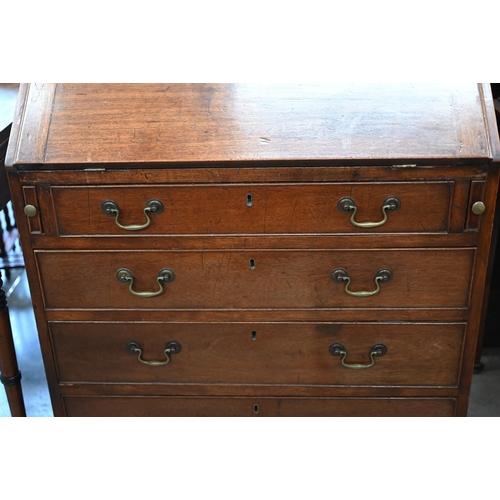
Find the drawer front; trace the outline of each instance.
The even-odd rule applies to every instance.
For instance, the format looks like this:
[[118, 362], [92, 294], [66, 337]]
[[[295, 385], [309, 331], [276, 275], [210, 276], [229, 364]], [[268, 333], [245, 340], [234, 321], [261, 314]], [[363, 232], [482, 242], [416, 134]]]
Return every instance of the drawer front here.
[[[316, 233], [411, 232], [447, 232], [454, 182], [412, 182], [408, 183], [334, 183], [260, 185], [221, 185], [131, 186], [109, 187], [104, 186], [52, 187], [52, 192], [60, 235], [140, 236], [141, 234], [170, 235]], [[341, 211], [338, 206], [339, 200], [349, 196], [354, 202], [357, 210], [354, 219], [356, 223], [380, 222], [384, 220], [383, 208], [387, 198], [397, 198], [400, 204], [396, 210], [387, 212], [387, 222], [375, 228], [357, 227], [350, 222], [352, 211]], [[151, 199], [159, 200], [163, 206], [161, 213], [149, 212], [151, 221], [145, 229], [135, 230], [120, 228], [115, 222], [116, 212], [103, 213], [102, 204], [106, 201], [114, 202], [119, 211], [118, 224], [126, 227], [131, 225], [144, 226], [147, 222], [144, 210]]]
[[261, 416], [330, 417], [334, 416], [343, 417], [405, 417], [436, 417], [440, 416], [449, 417], [454, 416], [456, 400], [451, 398], [297, 398], [227, 397], [223, 398], [203, 397], [109, 397], [87, 397], [67, 396], [63, 398], [66, 415], [75, 417], [100, 416], [158, 417], [163, 416], [182, 417], [201, 416], [238, 417]]
[[[35, 251], [47, 308], [106, 309], [225, 309], [378, 308], [467, 308], [469, 301], [469, 287], [474, 261], [474, 249], [423, 249], [415, 250], [249, 251], [68, 251]], [[331, 272], [343, 268], [351, 281], [333, 281]], [[376, 275], [380, 269], [389, 269], [393, 274], [389, 282], [380, 282]], [[174, 274], [165, 275], [167, 280], [175, 276], [171, 282], [162, 281], [161, 269], [170, 268]], [[375, 292], [378, 286], [379, 292], [371, 296], [353, 296], [347, 292]], [[118, 271], [127, 268], [133, 278], [126, 281]], [[156, 294], [148, 297], [138, 296], [132, 292]]]
[[[463, 323], [358, 323], [354, 324], [266, 323], [262, 324], [240, 323], [88, 323], [55, 323], [49, 323], [56, 360], [59, 379], [61, 383], [156, 383], [328, 385], [433, 386], [457, 386], [465, 328]], [[164, 349], [172, 342], [180, 343], [180, 352], [164, 355]], [[369, 356], [376, 344], [386, 346], [386, 354]], [[344, 346], [345, 356], [332, 354], [333, 346]], [[170, 362], [157, 366], [145, 364], [139, 360], [146, 362]], [[374, 362], [370, 368], [354, 369], [352, 365], [368, 365]], [[126, 348], [133, 341], [142, 351]]]

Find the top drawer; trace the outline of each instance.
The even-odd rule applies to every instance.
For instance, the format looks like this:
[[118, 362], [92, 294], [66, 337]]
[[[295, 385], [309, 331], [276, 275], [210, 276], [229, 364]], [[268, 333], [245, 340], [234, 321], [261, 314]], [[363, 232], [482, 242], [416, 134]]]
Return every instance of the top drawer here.
[[440, 233], [448, 231], [453, 182], [436, 182], [256, 184], [141, 185], [127, 186], [55, 186], [51, 189], [55, 207], [59, 234], [63, 236], [103, 236], [160, 235], [282, 234], [287, 233], [297, 234], [368, 233], [397, 233], [401, 232]]

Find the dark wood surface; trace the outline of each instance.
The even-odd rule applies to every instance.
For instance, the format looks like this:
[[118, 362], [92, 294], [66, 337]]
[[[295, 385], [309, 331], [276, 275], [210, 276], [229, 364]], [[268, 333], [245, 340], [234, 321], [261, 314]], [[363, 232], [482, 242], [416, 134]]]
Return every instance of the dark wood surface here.
[[[483, 313], [498, 186], [498, 141], [491, 123], [493, 105], [482, 85], [353, 86], [131, 85], [72, 85], [23, 86], [11, 143], [9, 176], [55, 415], [453, 415], [466, 416], [477, 341]], [[401, 209], [389, 213], [387, 223], [377, 228], [355, 228], [337, 206], [340, 196], [351, 196], [358, 205], [357, 221], [380, 221], [382, 201], [393, 194], [401, 199]], [[101, 202], [112, 198], [120, 206], [120, 224], [143, 224], [145, 203], [155, 197], [166, 207], [146, 229], [132, 232], [116, 227], [114, 218], [101, 213]], [[350, 363], [367, 363], [369, 349], [379, 341], [389, 349], [371, 368], [358, 371], [343, 367], [327, 350], [334, 338], [345, 345]], [[130, 339], [144, 345], [144, 359], [161, 360], [165, 342], [180, 341], [184, 349], [165, 368], [145, 366], [124, 349]], [[353, 297], [329, 275], [335, 268], [346, 268], [351, 278], [350, 291], [373, 291], [376, 271], [389, 266], [395, 276], [372, 297]], [[135, 292], [158, 290], [157, 272], [166, 266], [176, 273], [158, 297], [137, 297], [115, 277], [119, 268], [132, 270]], [[480, 200], [487, 206], [483, 214], [473, 214], [472, 205]], [[23, 215], [27, 203], [38, 209], [33, 217]]]
[[[138, 185], [125, 188], [114, 188], [102, 186], [54, 187], [52, 191], [60, 235], [130, 235], [129, 231], [119, 228], [115, 223], [115, 217], [104, 214], [100, 205], [107, 200], [113, 200], [120, 209], [119, 223], [125, 225], [145, 223], [144, 209], [148, 200], [157, 198], [166, 207], [161, 214], [151, 216], [152, 223], [145, 230], [135, 232], [135, 236], [150, 235], [263, 234], [284, 233], [374, 233], [373, 229], [358, 228], [350, 222], [351, 212], [341, 212], [336, 204], [344, 197], [351, 197], [357, 205], [356, 222], [379, 222], [383, 219], [382, 208], [387, 197], [398, 197], [402, 207], [388, 214], [388, 222], [379, 228], [379, 233], [418, 232], [446, 232], [448, 228], [454, 182], [438, 182], [380, 183], [357, 183], [316, 184], [292, 183], [243, 185], [233, 184], [216, 184], [165, 186]], [[433, 201], [421, 203], [426, 198]]]
[[411, 399], [397, 398], [367, 398], [363, 399], [321, 398], [223, 398], [197, 397], [186, 398], [178, 397], [157, 397], [148, 399], [139, 397], [64, 397], [65, 416], [117, 416], [158, 417], [166, 414], [176, 417], [190, 416], [221, 417], [280, 416], [287, 417], [382, 417], [387, 416], [398, 417], [449, 417], [454, 415], [455, 407], [455, 400], [449, 398], [433, 399], [415, 398]]
[[[500, 324], [499, 306], [500, 300], [500, 248], [498, 245], [498, 235], [500, 228], [500, 217], [496, 217], [492, 233], [492, 238], [489, 263], [489, 269], [485, 285], [486, 295], [487, 299], [484, 304], [479, 336], [476, 353], [475, 364], [480, 370], [484, 365], [481, 364], [481, 358], [483, 345], [489, 347], [493, 346], [500, 347], [500, 337], [498, 325]], [[498, 145], [500, 130], [500, 83], [492, 83], [491, 86], [485, 86], [485, 95], [493, 99], [495, 111], [488, 107], [488, 119], [493, 129], [491, 135], [493, 144], [497, 144], [497, 148], [500, 149]], [[497, 214], [500, 204], [500, 199], [497, 199]], [[496, 162], [500, 161], [496, 154]]]
[[[59, 379], [62, 384], [81, 383], [100, 383], [225, 384], [367, 386], [457, 386], [465, 328], [464, 323], [299, 323], [175, 323], [130, 322], [126, 323], [50, 322], [50, 330], [56, 356]], [[374, 344], [383, 343], [388, 349], [386, 355], [374, 358], [378, 369], [344, 369], [339, 358], [329, 353], [329, 346], [334, 343], [342, 343], [348, 353], [345, 363], [370, 364], [369, 354]], [[165, 366], [146, 366], [124, 348], [131, 341], [137, 341], [143, 351], [142, 357], [147, 361], [165, 361], [164, 348], [170, 341], [181, 343], [182, 351], [171, 356], [171, 361]]]
[[473, 84], [310, 85], [256, 84], [32, 84], [22, 88], [17, 117], [23, 124], [9, 154], [8, 163], [17, 165], [50, 164], [64, 165], [105, 163], [151, 164], [204, 162], [208, 163], [321, 160], [331, 162], [361, 161], [389, 163], [396, 161], [461, 163], [492, 158], [493, 153], [484, 119], [483, 87]]
[[[140, 251], [36, 251], [36, 260], [44, 290], [45, 306], [49, 309], [68, 309], [203, 310], [288, 309], [291, 316], [299, 309], [359, 309], [362, 316], [366, 309], [389, 307], [393, 309], [427, 308], [449, 308], [468, 309], [470, 295], [470, 286], [475, 254], [473, 249], [386, 249], [382, 250], [316, 250], [303, 251], [286, 250], [150, 252]], [[339, 268], [345, 269], [351, 278], [350, 291], [375, 291], [375, 276], [380, 269], [391, 268], [394, 278], [380, 285], [381, 291], [372, 297], [354, 297], [345, 293], [345, 284], [332, 281], [331, 272]], [[133, 290], [137, 292], [153, 292], [159, 289], [157, 278], [160, 269], [169, 268], [175, 273], [175, 279], [170, 283], [163, 284], [163, 293], [155, 297], [137, 297], [130, 292], [129, 284], [118, 281], [115, 274], [122, 268], [130, 269], [134, 277]], [[254, 260], [255, 270], [250, 267], [250, 259]]]

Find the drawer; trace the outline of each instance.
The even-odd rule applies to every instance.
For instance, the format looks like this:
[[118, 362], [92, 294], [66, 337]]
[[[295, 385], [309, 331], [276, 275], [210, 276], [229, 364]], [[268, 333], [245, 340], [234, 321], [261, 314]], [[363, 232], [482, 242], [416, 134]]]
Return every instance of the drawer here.
[[[396, 386], [457, 386], [465, 329], [464, 323], [326, 323], [322, 324], [300, 323], [179, 323], [49, 322], [50, 330], [60, 383], [149, 383], [333, 385]], [[126, 347], [133, 341], [141, 349], [140, 358], [146, 362], [167, 362], [164, 350], [175, 341], [177, 353], [168, 355], [169, 363], [152, 367], [139, 361], [139, 350]], [[379, 344], [384, 345], [388, 352], [380, 356], [369, 356], [374, 346]], [[370, 368], [355, 369], [343, 366], [342, 362], [348, 365], [374, 363]], [[339, 344], [344, 347], [345, 356], [331, 354]]]
[[273, 416], [318, 417], [375, 417], [392, 416], [423, 417], [454, 416], [456, 400], [451, 398], [301, 398], [223, 397], [157, 397], [69, 396], [64, 396], [63, 402], [67, 416], [83, 417], [90, 416], [101, 416], [158, 417], [162, 416], [183, 417], [194, 416], [243, 417], [258, 416], [269, 417]]
[[[122, 235], [188, 235], [306, 233], [421, 232], [447, 232], [454, 182], [429, 182], [391, 183], [337, 183], [250, 185], [222, 184], [159, 186], [144, 185], [111, 187], [105, 186], [51, 187], [60, 236], [85, 235], [115, 236]], [[338, 202], [349, 196], [356, 206], [355, 223], [381, 223], [384, 219], [383, 209], [388, 198], [397, 198], [400, 204], [395, 211], [387, 211], [387, 222], [375, 228], [357, 227], [350, 222], [353, 210], [339, 210]], [[150, 200], [161, 201], [162, 211], [153, 203], [147, 211], [151, 223], [142, 230], [128, 230], [117, 225], [115, 221], [122, 226], [143, 226], [148, 222], [144, 212]], [[106, 207], [118, 207], [119, 215], [114, 210], [102, 211], [103, 202], [115, 203]]]
[[[184, 309], [195, 310], [218, 309], [274, 309], [329, 308], [468, 308], [469, 291], [474, 259], [474, 249], [429, 249], [409, 250], [388, 250], [222, 251], [35, 251], [47, 308], [106, 309]], [[393, 277], [387, 282], [380, 282], [378, 272], [382, 269], [389, 269]], [[370, 296], [354, 296], [347, 293], [376, 292], [378, 286], [380, 292]], [[345, 273], [338, 282], [338, 273], [332, 272], [344, 268]], [[159, 294], [154, 296], [137, 296], [136, 293]], [[162, 274], [162, 269], [170, 269], [173, 273]], [[119, 271], [128, 268], [129, 274]]]

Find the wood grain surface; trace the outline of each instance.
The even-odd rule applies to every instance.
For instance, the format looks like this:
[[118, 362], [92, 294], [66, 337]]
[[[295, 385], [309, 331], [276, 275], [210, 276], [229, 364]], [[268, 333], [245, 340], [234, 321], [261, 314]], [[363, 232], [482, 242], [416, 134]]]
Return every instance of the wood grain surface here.
[[[163, 235], [308, 233], [347, 233], [448, 232], [453, 182], [415, 183], [358, 183], [348, 184], [292, 184], [270, 185], [255, 184], [241, 185], [161, 186], [140, 185], [116, 187], [92, 186], [51, 188], [60, 235], [120, 235], [124, 236]], [[107, 216], [100, 208], [104, 201], [113, 200], [120, 209], [119, 223], [125, 225], [146, 223], [144, 210], [149, 199], [158, 199], [166, 207], [160, 215], [151, 215], [151, 224], [143, 230], [130, 232], [117, 226], [114, 216]], [[353, 199], [357, 208], [355, 222], [379, 222], [383, 220], [382, 208], [387, 197], [398, 197], [401, 206], [396, 210], [388, 212], [387, 222], [377, 228], [358, 228], [350, 222], [352, 212], [344, 212], [338, 209], [338, 201], [347, 196]]]
[[[487, 291], [499, 177], [497, 158], [500, 147], [493, 123], [494, 111], [488, 86], [473, 84], [333, 85], [158, 84], [37, 84], [21, 86], [7, 159], [10, 184], [55, 415], [84, 416], [358, 416], [466, 416], [475, 353]], [[148, 227], [134, 233], [118, 227], [101, 209], [103, 201], [114, 200], [120, 208], [119, 223], [125, 225], [145, 223], [144, 209], [149, 199], [159, 199], [165, 206]], [[339, 198], [347, 196], [357, 202], [356, 222], [380, 222], [383, 201], [396, 195], [402, 203], [379, 228], [357, 228], [338, 207]], [[327, 351], [334, 341], [344, 344], [348, 363], [367, 363], [373, 344], [384, 343], [389, 351], [367, 370], [350, 370]], [[167, 341], [181, 342], [182, 350], [164, 367], [146, 366], [124, 348], [129, 340], [140, 343], [145, 360], [161, 361]], [[374, 296], [358, 297], [347, 294], [346, 283], [332, 280], [331, 272], [340, 267], [348, 272], [350, 292], [375, 291], [375, 274], [382, 268], [392, 269], [393, 277]], [[138, 297], [115, 275], [120, 268], [128, 268], [134, 277], [133, 292], [159, 292], [158, 272], [170, 267], [176, 275], [156, 297]], [[485, 212], [474, 215], [472, 205], [483, 201]], [[23, 213], [27, 203], [37, 208], [32, 218]]]
[[[392, 386], [457, 386], [465, 327], [463, 323], [268, 323], [194, 323], [112, 322], [98, 323], [50, 322], [50, 328], [60, 383], [118, 383], [257, 384]], [[340, 358], [329, 354], [329, 346], [334, 343], [342, 343], [348, 353], [345, 363], [370, 364], [370, 351], [374, 344], [382, 343], [389, 349], [384, 356], [376, 357], [374, 367], [358, 370], [341, 366]], [[163, 366], [149, 366], [138, 361], [137, 356], [128, 352], [125, 347], [129, 341], [136, 341], [143, 351], [142, 358], [147, 361], [165, 361], [164, 349], [169, 342], [176, 341], [183, 347], [180, 353], [171, 355], [170, 362]]]
[[268, 417], [273, 416], [308, 417], [419, 417], [450, 417], [454, 415], [456, 400], [451, 398], [296, 398], [228, 397], [224, 398], [204, 397], [85, 397], [65, 396], [63, 402], [65, 415], [81, 417], [88, 416], [111, 416], [150, 417], [171, 416], [242, 417], [257, 416]]
[[[375, 308], [467, 308], [475, 253], [473, 249], [435, 249], [397, 250], [316, 251], [192, 251], [178, 252], [114, 251], [36, 251], [37, 260], [44, 289], [46, 307], [50, 309], [190, 309], [194, 310], [223, 309], [252, 309], [355, 308], [361, 310]], [[375, 291], [375, 277], [380, 268], [391, 268], [394, 275], [391, 281], [382, 284], [380, 292], [370, 297], [354, 297], [345, 293], [345, 284], [331, 280], [331, 271], [343, 267], [351, 278], [350, 291]], [[171, 268], [175, 274], [175, 280], [163, 285], [163, 293], [154, 297], [137, 297], [130, 292], [129, 284], [118, 281], [116, 274], [120, 268], [128, 268], [134, 277], [133, 289], [137, 292], [153, 292], [159, 290], [157, 275], [162, 268]]]
[[13, 165], [42, 164], [70, 165], [98, 163], [153, 164], [218, 163], [256, 161], [367, 161], [392, 162], [400, 160], [410, 162], [446, 161], [452, 163], [474, 160], [488, 161], [492, 156], [483, 116], [484, 98], [478, 84], [295, 85], [291, 84], [93, 84], [31, 84], [27, 92], [23, 124], [11, 155]]

